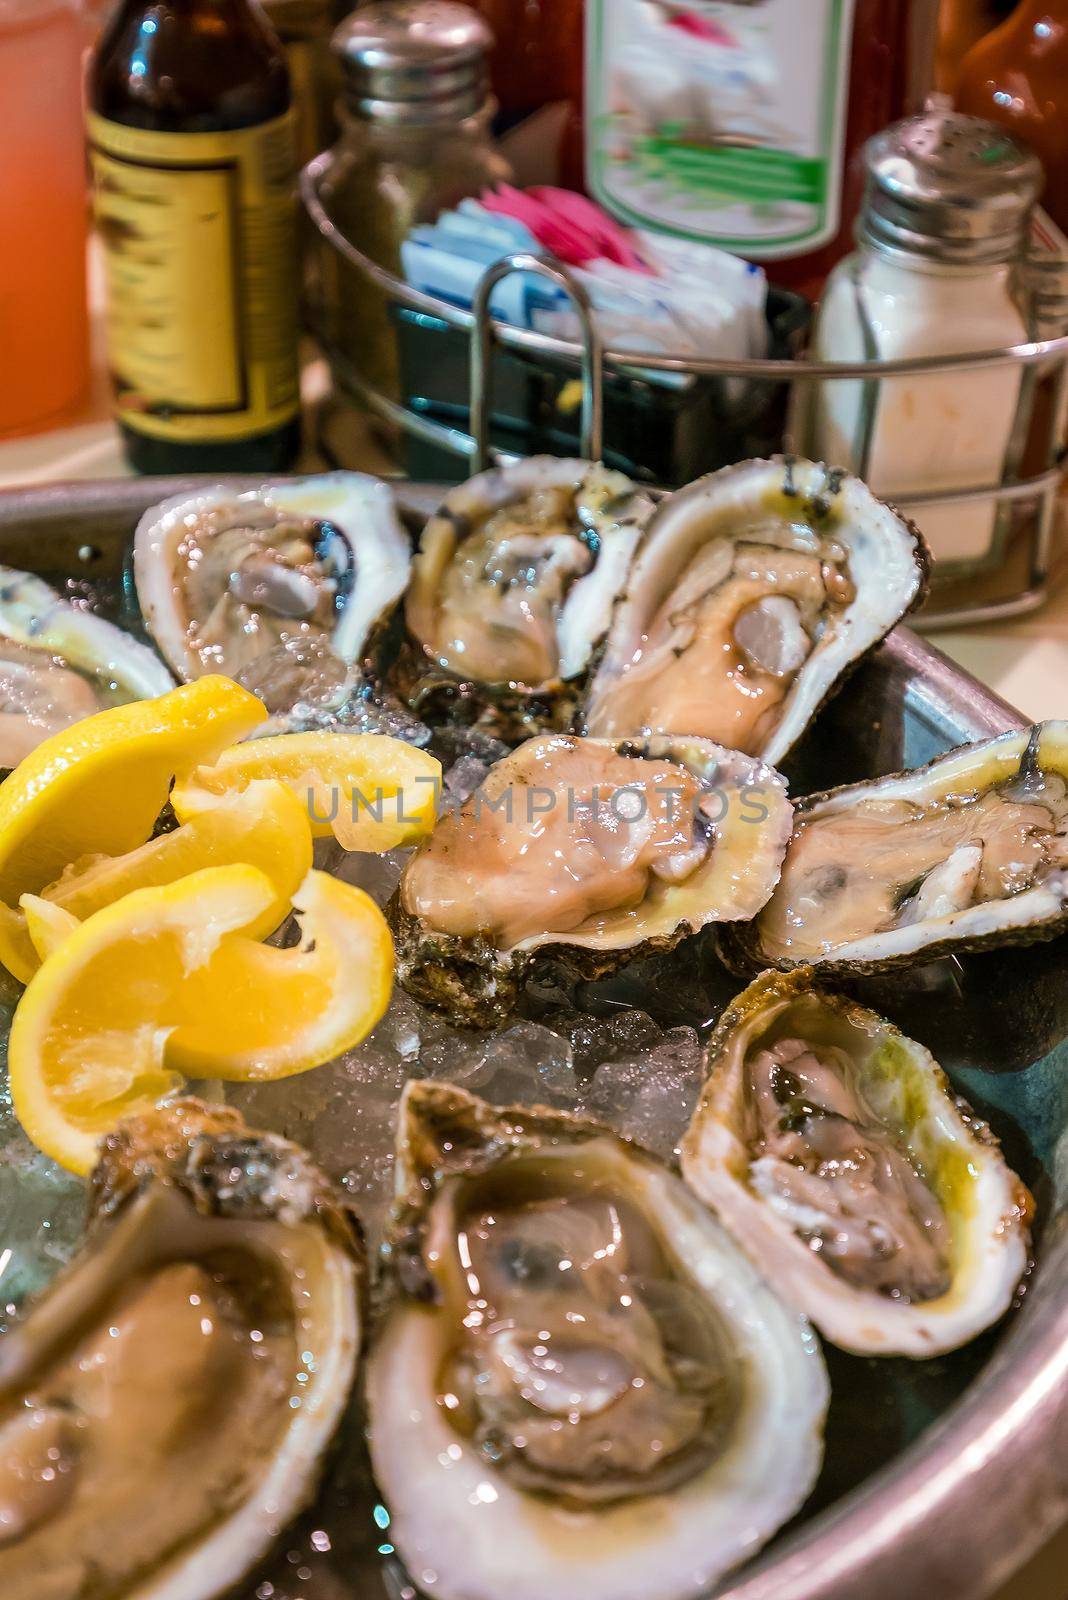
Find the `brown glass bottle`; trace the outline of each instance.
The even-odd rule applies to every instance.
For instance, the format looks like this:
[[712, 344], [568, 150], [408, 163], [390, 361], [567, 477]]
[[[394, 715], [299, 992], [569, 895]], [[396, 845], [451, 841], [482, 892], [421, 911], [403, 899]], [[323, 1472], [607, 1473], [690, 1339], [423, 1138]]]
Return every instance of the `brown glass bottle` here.
[[284, 51], [258, 5], [248, 0], [121, 0], [103, 33], [91, 63], [88, 88], [90, 148], [97, 180], [98, 216], [108, 258], [112, 352], [120, 420], [131, 465], [144, 473], [276, 471], [291, 465], [299, 449], [293, 140], [290, 81]]

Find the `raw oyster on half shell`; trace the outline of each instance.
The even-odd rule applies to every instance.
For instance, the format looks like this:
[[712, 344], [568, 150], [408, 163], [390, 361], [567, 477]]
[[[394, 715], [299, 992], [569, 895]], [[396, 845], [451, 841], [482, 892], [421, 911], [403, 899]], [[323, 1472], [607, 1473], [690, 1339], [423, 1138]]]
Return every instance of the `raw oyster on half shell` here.
[[275, 1136], [250, 1132], [235, 1112], [187, 1099], [122, 1124], [105, 1141], [91, 1182], [90, 1230], [79, 1254], [52, 1285], [0, 1339], [0, 1580], [7, 1600], [86, 1600], [203, 1600], [229, 1590], [254, 1567], [292, 1517], [314, 1497], [325, 1451], [349, 1399], [361, 1342], [362, 1247], [347, 1214], [305, 1152]]
[[723, 937], [723, 951], [732, 965], [789, 967], [806, 964], [846, 970], [867, 970], [926, 961], [940, 954], [1051, 938], [1068, 925], [1068, 722], [1050, 722], [961, 748], [921, 769], [834, 790], [798, 801], [794, 831], [775, 893], [753, 923]]
[[452, 490], [422, 532], [405, 601], [408, 639], [391, 673], [391, 683], [417, 715], [429, 721], [471, 723], [513, 744], [546, 729], [568, 729], [581, 692], [598, 657], [652, 507], [651, 500], [620, 473], [580, 460], [535, 457], [479, 475]]
[[991, 1133], [956, 1096], [929, 1052], [871, 1010], [815, 986], [809, 971], [765, 974], [750, 985], [721, 1018], [708, 1047], [709, 1078], [682, 1145], [683, 1176], [781, 1293], [835, 1344], [861, 1354], [927, 1357], [960, 1347], [1007, 1311], [1028, 1267], [1031, 1196], [1005, 1162]]
[[374, 1475], [390, 1513], [390, 1537], [415, 1583], [445, 1600], [690, 1600], [759, 1548], [805, 1499], [819, 1471], [828, 1386], [819, 1346], [805, 1320], [787, 1309], [680, 1179], [648, 1154], [596, 1124], [538, 1108], [496, 1110], [461, 1089], [431, 1081], [409, 1084], [400, 1109], [395, 1217], [385, 1252], [386, 1291], [366, 1376]]
[[489, 1026], [511, 1010], [527, 970], [539, 955], [549, 955], [585, 977], [596, 977], [640, 956], [667, 950], [709, 924], [753, 917], [777, 881], [792, 814], [782, 777], [756, 760], [696, 738], [654, 738], [617, 743], [548, 733], [526, 743], [494, 766], [483, 783], [460, 807], [450, 809], [408, 863], [392, 907], [398, 978], [417, 999], [475, 1025]]
[[185, 681], [214, 671], [237, 677], [259, 659], [287, 644], [310, 656], [308, 671], [323, 675], [318, 655], [334, 657], [343, 669], [361, 661], [371, 652], [376, 634], [403, 592], [408, 576], [411, 546], [387, 484], [364, 474], [339, 472], [265, 486], [241, 494], [222, 484], [169, 500], [145, 513], [135, 535], [134, 566], [138, 598], [149, 629], [174, 671]]
[[0, 769], [10, 769], [46, 738], [109, 706], [163, 694], [174, 686], [167, 668], [149, 648], [102, 618], [60, 596], [37, 575], [0, 566]]
[[924, 597], [928, 555], [918, 531], [856, 479], [813, 462], [775, 458], [726, 468], [667, 498], [651, 522], [617, 613], [586, 706], [585, 732], [615, 738], [642, 732], [700, 735], [779, 765], [840, 681]]

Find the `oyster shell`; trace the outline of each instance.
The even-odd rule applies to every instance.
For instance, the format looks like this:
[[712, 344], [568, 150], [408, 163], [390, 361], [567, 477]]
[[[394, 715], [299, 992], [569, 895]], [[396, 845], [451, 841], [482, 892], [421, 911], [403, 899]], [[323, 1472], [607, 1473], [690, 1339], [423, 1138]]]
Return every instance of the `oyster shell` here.
[[682, 1174], [784, 1296], [833, 1342], [855, 1353], [923, 1358], [956, 1349], [993, 1323], [1008, 1309], [1028, 1266], [1031, 1196], [1005, 1163], [995, 1138], [956, 1096], [929, 1052], [871, 1010], [813, 986], [811, 972], [765, 973], [741, 994], [720, 1020], [708, 1047], [708, 1080], [682, 1145]]
[[514, 743], [548, 729], [569, 728], [579, 696], [602, 646], [653, 503], [622, 474], [579, 460], [536, 457], [479, 475], [451, 491], [422, 533], [405, 602], [408, 640], [391, 672], [391, 682], [417, 715], [431, 722], [475, 723], [486, 732]]
[[287, 643], [328, 652], [347, 666], [369, 654], [376, 631], [403, 592], [408, 576], [410, 545], [387, 484], [364, 474], [340, 472], [257, 488], [239, 495], [223, 484], [171, 499], [145, 513], [135, 534], [134, 571], [140, 608], [162, 653], [185, 681], [213, 671], [237, 676], [259, 658]]
[[925, 961], [948, 952], [1051, 938], [1068, 925], [1068, 722], [1051, 722], [958, 749], [921, 769], [842, 788], [797, 802], [794, 831], [776, 890], [754, 923], [723, 938], [724, 955], [734, 967], [817, 965], [824, 970], [870, 970]]
[[150, 649], [109, 622], [68, 602], [37, 576], [0, 565], [0, 769], [10, 769], [46, 738], [108, 706], [165, 693], [174, 686], [169, 671]]
[[617, 737], [645, 732], [700, 735], [779, 765], [840, 680], [924, 597], [927, 569], [927, 552], [918, 531], [853, 477], [812, 462], [778, 459], [743, 463], [703, 478], [665, 501], [649, 527], [590, 691], [584, 730], [594, 736]]
[[488, 1026], [509, 1012], [534, 958], [547, 953], [586, 977], [597, 977], [641, 955], [664, 951], [710, 923], [753, 917], [776, 883], [792, 817], [782, 778], [762, 763], [699, 739], [656, 738], [618, 743], [549, 733], [527, 742], [493, 767], [479, 789], [445, 816], [409, 861], [391, 909], [400, 982], [419, 1000], [473, 1024]]
[[398, 1133], [397, 1206], [386, 1252], [387, 1294], [366, 1373], [374, 1473], [391, 1515], [391, 1539], [415, 1582], [447, 1600], [591, 1600], [687, 1600], [752, 1553], [802, 1504], [819, 1470], [828, 1384], [818, 1344], [803, 1318], [787, 1310], [679, 1179], [648, 1154], [597, 1125], [542, 1109], [495, 1109], [456, 1087], [424, 1081], [407, 1086]]
[[43, 1296], [0, 1339], [0, 1567], [8, 1600], [81, 1600], [86, 1595], [201, 1600], [228, 1590], [256, 1564], [288, 1521], [314, 1494], [324, 1452], [348, 1400], [360, 1342], [361, 1245], [331, 1189], [301, 1150], [271, 1135], [250, 1133], [237, 1113], [186, 1099], [124, 1124], [104, 1141], [91, 1188], [90, 1231], [80, 1253]]

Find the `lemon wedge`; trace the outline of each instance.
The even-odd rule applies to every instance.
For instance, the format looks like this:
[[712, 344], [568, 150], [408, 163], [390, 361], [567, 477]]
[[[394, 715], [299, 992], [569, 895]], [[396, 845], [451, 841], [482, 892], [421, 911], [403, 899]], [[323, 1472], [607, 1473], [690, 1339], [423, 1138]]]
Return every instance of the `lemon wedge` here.
[[276, 901], [276, 885], [256, 867], [235, 865], [205, 869], [166, 886], [136, 890], [71, 929], [50, 912], [33, 926], [49, 953], [19, 1002], [11, 1031], [9, 1060], [12, 1101], [23, 1128], [40, 1149], [71, 1171], [87, 1174], [96, 1159], [97, 1141], [125, 1115], [149, 1108], [181, 1084], [180, 1074], [236, 1080], [273, 1080], [306, 1071], [357, 1045], [378, 1021], [389, 1003], [393, 970], [392, 940], [382, 914], [365, 893], [319, 872], [310, 871], [295, 896], [302, 934], [300, 946], [284, 950], [259, 944], [244, 931], [262, 921]]
[[304, 803], [315, 837], [335, 837], [348, 850], [379, 853], [425, 838], [435, 823], [442, 768], [433, 755], [385, 735], [314, 732], [261, 738], [226, 750], [210, 765], [201, 765], [187, 780], [177, 785], [171, 798], [176, 813], [183, 822], [207, 804], [206, 796], [244, 788], [254, 780], [270, 778], [286, 783]]
[[[255, 781], [243, 792], [215, 796], [188, 822], [124, 855], [94, 857], [73, 865], [35, 900], [34, 915], [39, 926], [49, 904], [81, 921], [137, 889], [164, 886], [203, 868], [241, 863], [261, 868], [276, 886], [275, 901], [255, 924], [245, 931], [253, 938], [265, 938], [288, 916], [293, 896], [312, 866], [312, 837], [305, 809], [292, 791], [279, 782]], [[23, 896], [22, 911], [0, 906], [0, 962], [23, 983], [27, 983], [39, 965], [40, 951], [36, 932], [27, 926], [26, 900], [36, 897]], [[51, 927], [63, 927], [53, 918]]]
[[38, 963], [45, 960], [58, 949], [68, 936], [80, 926], [79, 919], [71, 913], [48, 901], [32, 895], [23, 895], [20, 904], [26, 933]]
[[228, 679], [209, 675], [150, 701], [140, 701], [102, 711], [49, 738], [23, 759], [0, 788], [0, 902], [12, 909], [24, 893], [36, 894], [57, 879], [69, 863], [92, 854], [123, 855], [146, 841], [165, 803], [172, 780], [201, 764], [214, 761], [226, 748], [252, 731], [267, 716], [263, 703]]

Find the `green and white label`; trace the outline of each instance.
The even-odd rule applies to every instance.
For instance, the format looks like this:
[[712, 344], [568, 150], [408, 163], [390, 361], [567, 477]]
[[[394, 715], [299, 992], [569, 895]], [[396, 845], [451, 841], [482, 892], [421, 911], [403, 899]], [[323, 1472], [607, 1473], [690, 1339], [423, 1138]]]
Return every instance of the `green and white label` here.
[[854, 0], [587, 0], [587, 166], [592, 192], [614, 214], [635, 224], [717, 244], [760, 260], [795, 255], [826, 243], [838, 230]]

